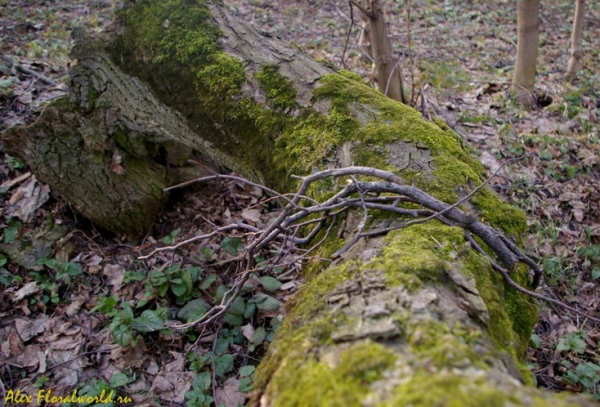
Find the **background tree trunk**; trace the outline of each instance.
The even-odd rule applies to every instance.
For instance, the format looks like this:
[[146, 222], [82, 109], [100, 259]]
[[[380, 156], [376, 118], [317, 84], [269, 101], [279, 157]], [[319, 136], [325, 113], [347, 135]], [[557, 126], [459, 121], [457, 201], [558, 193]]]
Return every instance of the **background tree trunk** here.
[[582, 48], [582, 37], [584, 14], [584, 0], [577, 0], [576, 5], [573, 22], [573, 26], [571, 38], [571, 51], [567, 69], [565, 73], [566, 78], [572, 78], [575, 74], [578, 68], [579, 61], [581, 60], [583, 51]]
[[363, 6], [369, 27], [369, 33], [371, 45], [372, 55], [376, 69], [377, 81], [377, 86], [380, 91], [395, 100], [406, 103], [403, 88], [401, 72], [401, 67], [397, 58], [394, 57], [394, 52], [387, 32], [387, 28], [384, 14], [380, 0], [363, 0]]
[[[482, 165], [467, 153], [457, 136], [442, 122], [426, 122], [416, 110], [387, 98], [365, 84], [358, 76], [347, 72], [334, 73], [309, 58], [244, 24], [219, 5], [189, 0], [150, 0], [124, 8], [110, 35], [95, 40], [78, 32], [68, 97], [53, 103], [35, 125], [7, 132], [5, 142], [9, 152], [25, 160], [43, 180], [96, 222], [115, 231], [122, 228], [95, 207], [108, 204], [120, 219], [133, 219], [125, 231], [139, 231], [133, 221], [160, 208], [162, 186], [186, 174], [185, 159], [194, 155], [211, 172], [224, 166], [288, 192], [297, 186], [289, 174], [308, 174], [313, 167], [339, 168], [354, 164], [385, 168], [440, 200], [451, 203], [478, 186], [486, 175]], [[362, 240], [334, 261], [326, 260], [354, 236], [364, 214], [360, 211], [346, 215], [343, 223], [326, 234], [315, 260], [305, 268], [305, 285], [288, 304], [288, 316], [258, 370], [254, 403], [266, 406], [369, 405], [391, 406], [474, 405], [593, 405], [591, 400], [577, 396], [560, 397], [531, 387], [533, 379], [523, 359], [538, 312], [531, 300], [512, 290], [492, 268], [487, 258], [473, 251], [461, 228], [433, 220], [395, 231], [384, 237]], [[482, 189], [461, 207], [518, 241], [526, 226], [524, 214], [498, 199], [490, 189]], [[322, 183], [306, 192], [315, 198], [334, 195], [343, 179]], [[372, 226], [384, 228], [402, 222], [402, 217], [373, 213]], [[528, 271], [520, 266], [511, 272], [515, 281], [528, 285]], [[415, 204], [398, 202], [409, 209]], [[102, 193], [111, 199], [99, 201]]]
[[535, 82], [536, 66], [538, 50], [539, 28], [539, 8], [540, 4], [539, 0], [518, 0], [517, 5], [517, 31], [518, 35], [516, 60], [513, 80], [512, 91], [517, 102], [525, 106], [530, 106], [535, 102], [532, 94]]

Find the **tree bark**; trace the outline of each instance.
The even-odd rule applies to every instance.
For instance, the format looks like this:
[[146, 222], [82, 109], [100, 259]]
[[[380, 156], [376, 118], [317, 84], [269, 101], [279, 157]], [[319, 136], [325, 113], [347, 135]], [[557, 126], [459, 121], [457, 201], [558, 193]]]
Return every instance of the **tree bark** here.
[[[467, 153], [458, 137], [442, 122], [426, 122], [417, 111], [381, 95], [355, 75], [331, 70], [243, 23], [221, 5], [189, 0], [141, 0], [123, 10], [109, 35], [93, 39], [79, 32], [73, 55], [79, 62], [71, 71], [69, 96], [51, 105], [35, 125], [9, 131], [4, 137], [8, 152], [25, 160], [41, 178], [93, 220], [116, 231], [138, 232], [141, 215], [155, 213], [164, 199], [161, 188], [186, 173], [185, 158], [195, 156], [212, 172], [226, 167], [287, 192], [298, 186], [290, 174], [309, 174], [314, 167], [336, 168], [358, 165], [382, 167], [440, 200], [451, 204], [483, 182], [485, 168]], [[323, 244], [305, 271], [305, 284], [288, 305], [288, 315], [258, 370], [253, 404], [265, 406], [369, 405], [373, 406], [492, 405], [592, 405], [593, 401], [577, 396], [560, 396], [534, 388], [524, 357], [538, 310], [532, 301], [510, 288], [492, 268], [487, 257], [473, 251], [461, 228], [433, 220], [397, 230], [384, 237], [361, 239], [341, 256], [332, 256], [357, 233], [364, 211], [347, 213], [343, 223], [322, 236]], [[460, 206], [476, 219], [490, 223], [518, 242], [527, 224], [524, 214], [498, 199], [490, 189], [483, 189]], [[315, 200], [334, 195], [344, 180], [322, 183], [306, 192]], [[385, 228], [403, 221], [402, 216], [371, 213], [371, 226]], [[528, 270], [516, 266], [511, 276], [522, 285], [529, 284]], [[104, 215], [110, 211], [130, 225], [123, 228]], [[399, 202], [399, 207], [413, 208], [414, 204]]]
[[578, 68], [579, 63], [583, 55], [582, 44], [582, 37], [584, 13], [584, 0], [577, 0], [576, 5], [573, 22], [573, 26], [571, 38], [571, 51], [567, 69], [564, 76], [568, 79], [574, 76]]
[[534, 103], [533, 92], [535, 81], [536, 66], [538, 50], [539, 30], [539, 8], [540, 4], [539, 0], [518, 0], [517, 5], [517, 50], [512, 89], [516, 102], [524, 106], [530, 106]]
[[397, 58], [394, 57], [394, 52], [387, 32], [387, 28], [385, 20], [385, 14], [382, 9], [380, 0], [364, 0], [362, 4], [368, 23], [372, 54], [376, 70], [377, 80], [377, 86], [380, 91], [391, 98], [406, 104], [403, 88], [401, 73], [401, 67]]

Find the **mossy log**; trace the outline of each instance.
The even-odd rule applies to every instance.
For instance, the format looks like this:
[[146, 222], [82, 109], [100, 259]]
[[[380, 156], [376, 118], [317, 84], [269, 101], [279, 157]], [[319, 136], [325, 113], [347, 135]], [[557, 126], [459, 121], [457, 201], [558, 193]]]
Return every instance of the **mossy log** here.
[[[197, 0], [141, 0], [122, 9], [110, 32], [93, 38], [77, 31], [73, 57], [79, 61], [71, 70], [68, 96], [50, 105], [36, 124], [5, 133], [6, 151], [25, 160], [40, 178], [97, 224], [114, 231], [141, 234], [166, 200], [162, 188], [192, 174], [185, 162], [192, 157], [204, 164], [203, 171], [233, 170], [287, 193], [298, 186], [290, 174], [309, 174], [312, 168], [333, 168], [357, 165], [376, 167], [390, 171], [442, 201], [453, 203], [480, 185], [485, 176], [484, 167], [467, 153], [460, 140], [443, 122], [426, 122], [417, 111], [381, 95], [350, 72], [336, 72], [240, 21], [222, 5]], [[537, 389], [523, 359], [538, 312], [533, 302], [508, 286], [485, 258], [472, 250], [460, 229], [432, 220], [358, 243], [334, 262], [314, 261], [305, 268], [305, 284], [288, 304], [288, 316], [257, 372], [257, 389], [251, 403], [263, 406], [420, 406], [593, 405], [591, 400], [575, 395], [563, 396]], [[498, 199], [490, 189], [482, 189], [461, 207], [518, 241], [527, 224], [523, 213]], [[344, 224], [329, 234], [317, 257], [325, 260], [352, 238], [363, 213], [347, 215]], [[338, 186], [325, 183], [308, 191], [316, 200], [332, 195]], [[386, 227], [399, 217], [379, 212], [370, 222]], [[514, 279], [526, 287], [529, 283], [528, 270], [521, 266], [511, 272]]]

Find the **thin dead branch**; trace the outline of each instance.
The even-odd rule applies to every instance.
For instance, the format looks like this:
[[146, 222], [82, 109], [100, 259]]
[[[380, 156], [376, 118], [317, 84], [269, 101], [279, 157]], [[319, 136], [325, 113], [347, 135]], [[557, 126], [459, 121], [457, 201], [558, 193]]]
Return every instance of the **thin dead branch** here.
[[[494, 268], [499, 271], [508, 284], [523, 293], [582, 315], [596, 322], [600, 321], [560, 302], [536, 293], [520, 286], [510, 278], [509, 271], [514, 270], [518, 263], [526, 264], [533, 273], [532, 287], [538, 287], [543, 272], [535, 261], [522, 252], [519, 247], [500, 231], [478, 219], [478, 213], [468, 213], [458, 208], [482, 189], [502, 168], [520, 157], [505, 161], [494, 173], [468, 194], [453, 204], [442, 202], [413, 185], [409, 185], [399, 176], [390, 172], [369, 167], [356, 166], [318, 171], [306, 176], [291, 176], [302, 181], [297, 191], [291, 198], [237, 176], [219, 175], [204, 177], [181, 185], [187, 185], [192, 182], [204, 182], [218, 178], [239, 181], [262, 188], [286, 203], [276, 220], [261, 229], [240, 222], [218, 228], [213, 232], [195, 237], [171, 246], [160, 248], [139, 259], [145, 259], [161, 251], [174, 251], [185, 245], [236, 229], [250, 231], [252, 239], [247, 246], [233, 261], [238, 262], [238, 270], [242, 270], [233, 285], [224, 295], [221, 302], [196, 321], [172, 327], [176, 330], [187, 329], [199, 324], [206, 324], [215, 321], [225, 314], [242, 290], [251, 273], [259, 271], [254, 267], [255, 255], [266, 249], [279, 251], [277, 262], [282, 258], [284, 251], [301, 244], [309, 247], [294, 262], [301, 262], [329, 237], [340, 214], [350, 208], [362, 208], [362, 218], [353, 235], [342, 249], [333, 254], [331, 260], [339, 258], [361, 239], [435, 219], [447, 225], [464, 228], [467, 239], [476, 250], [482, 250], [472, 236], [476, 236], [492, 250], [503, 266], [498, 264], [486, 254]], [[323, 202], [305, 198], [306, 192], [314, 182], [325, 179], [334, 179], [347, 178], [341, 190]], [[369, 210], [382, 210], [408, 217], [415, 218], [384, 229], [371, 229]], [[399, 207], [403, 201], [422, 205], [421, 209]], [[376, 181], [360, 181], [361, 177], [375, 177]], [[321, 237], [318, 242], [312, 243], [317, 236]], [[275, 240], [284, 243], [273, 246]], [[303, 237], [299, 236], [301, 229]]]

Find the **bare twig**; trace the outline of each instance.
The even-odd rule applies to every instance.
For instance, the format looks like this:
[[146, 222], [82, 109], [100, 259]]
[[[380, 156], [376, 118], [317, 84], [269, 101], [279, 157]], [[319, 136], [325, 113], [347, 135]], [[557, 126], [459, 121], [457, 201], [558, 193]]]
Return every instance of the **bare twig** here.
[[8, 56], [2, 55], [2, 58], [9, 64], [19, 71], [28, 75], [34, 76], [37, 79], [43, 83], [50, 86], [54, 86], [57, 84], [53, 80], [30, 69], [18, 63]]
[[[292, 263], [303, 260], [329, 237], [339, 214], [353, 207], [362, 207], [363, 215], [354, 235], [343, 248], [333, 254], [331, 260], [338, 258], [352, 247], [359, 239], [420, 223], [436, 219], [445, 224], [462, 227], [474, 248], [479, 247], [470, 234], [475, 235], [485, 242], [500, 260], [504, 267], [490, 261], [494, 268], [500, 272], [510, 285], [519, 291], [585, 316], [593, 321], [597, 320], [559, 302], [523, 288], [510, 279], [508, 274], [520, 261], [530, 267], [534, 274], [533, 285], [538, 286], [542, 273], [540, 267], [520, 250], [518, 246], [501, 232], [478, 220], [478, 215], [465, 212], [458, 207], [479, 191], [508, 164], [522, 157], [504, 161], [496, 171], [468, 194], [452, 204], [442, 202], [413, 185], [407, 185], [403, 179], [394, 173], [369, 167], [356, 166], [318, 171], [304, 177], [292, 176], [302, 181], [300, 187], [291, 198], [285, 197], [287, 203], [275, 221], [263, 229], [239, 223], [218, 228], [213, 232], [195, 237], [171, 246], [160, 248], [141, 258], [146, 258], [156, 253], [167, 250], [173, 251], [182, 246], [198, 240], [206, 239], [233, 229], [246, 229], [253, 237], [242, 254], [231, 260], [237, 262], [240, 273], [232, 287], [223, 296], [222, 301], [197, 320], [186, 324], [172, 326], [176, 329], [186, 329], [199, 324], [207, 324], [216, 320], [225, 314], [240, 293], [251, 273], [258, 271], [254, 266], [254, 255], [267, 247], [278, 250], [277, 264], [289, 246], [301, 244], [312, 245]], [[305, 200], [306, 192], [314, 182], [325, 178], [349, 177], [344, 187], [324, 202]], [[373, 209], [382, 210], [416, 218], [391, 227], [377, 230], [368, 230], [369, 212]], [[241, 177], [216, 175], [199, 179], [195, 181], [219, 178], [231, 179], [264, 188]], [[420, 204], [424, 209], [408, 209], [397, 206], [402, 201]], [[375, 181], [359, 181], [358, 176], [374, 177]], [[321, 233], [325, 234], [316, 244], [311, 243]], [[275, 238], [283, 242], [273, 246]], [[306, 232], [303, 237], [298, 235], [301, 229]], [[284, 195], [271, 191], [278, 198]]]
[[562, 308], [577, 314], [597, 323], [600, 323], [600, 319], [593, 317], [562, 302], [526, 289], [515, 282], [509, 275], [509, 271], [499, 265], [493, 261], [470, 234], [466, 232], [465, 236], [470, 243], [479, 253], [486, 257], [494, 269], [498, 271], [509, 285], [518, 291], [531, 297], [538, 299], [547, 303], [556, 305]]

